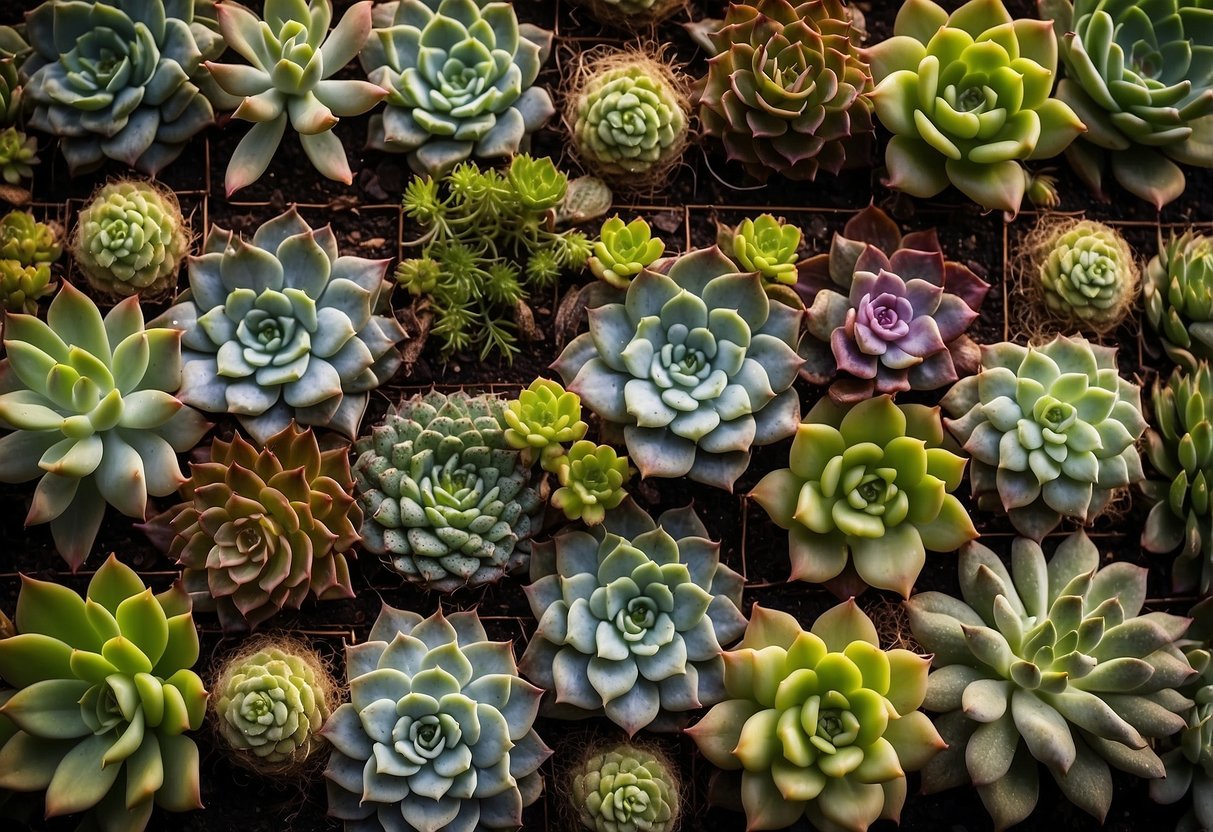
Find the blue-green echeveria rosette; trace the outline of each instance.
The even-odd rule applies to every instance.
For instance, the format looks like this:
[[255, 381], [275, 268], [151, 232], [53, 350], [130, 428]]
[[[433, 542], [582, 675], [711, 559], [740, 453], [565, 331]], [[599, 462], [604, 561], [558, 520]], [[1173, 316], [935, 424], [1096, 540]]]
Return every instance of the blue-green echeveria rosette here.
[[97, 168], [108, 157], [153, 175], [179, 156], [190, 138], [214, 121], [213, 106], [198, 86], [207, 80], [203, 60], [217, 55], [225, 46], [216, 31], [195, 17], [195, 0], [98, 0], [46, 0], [26, 16], [26, 31], [33, 49], [20, 68], [27, 81], [23, 93], [34, 106], [29, 125], [60, 137], [60, 147], [73, 174]]
[[607, 303], [589, 310], [589, 332], [575, 338], [552, 366], [588, 407], [600, 416], [609, 441], [621, 434], [630, 458], [644, 476], [689, 478], [729, 490], [748, 465], [752, 446], [766, 445], [791, 435], [799, 421], [799, 398], [791, 386], [803, 361], [796, 353], [803, 310], [769, 300], [759, 274], [745, 274], [715, 246], [659, 262], [630, 281], [623, 302]]
[[371, 81], [388, 90], [384, 114], [372, 116], [367, 145], [378, 150], [406, 153], [409, 164], [416, 172], [436, 175], [471, 157], [494, 159], [527, 150], [530, 134], [542, 126], [556, 111], [548, 91], [533, 85], [552, 48], [552, 33], [531, 24], [519, 24], [513, 4], [491, 0], [396, 0], [378, 5], [373, 10], [374, 32], [359, 58]]
[[477, 830], [514, 829], [522, 824], [522, 809], [537, 800], [543, 788], [539, 767], [551, 752], [532, 728], [543, 691], [519, 678], [510, 643], [488, 641], [482, 622], [473, 611], [426, 617], [384, 606], [365, 643], [346, 647], [350, 702], [339, 706], [321, 732], [334, 748], [326, 773], [330, 815], [344, 821], [346, 830], [390, 830], [394, 832], [473, 832]]
[[387, 303], [391, 285], [384, 277], [388, 261], [339, 255], [336, 238], [329, 226], [313, 230], [293, 208], [260, 226], [249, 243], [218, 226], [208, 234], [201, 255], [189, 258], [189, 294], [157, 319], [159, 324], [182, 330], [184, 369], [181, 399], [211, 413], [233, 413], [249, 433], [261, 443], [291, 422], [329, 428], [355, 438], [371, 391], [393, 375], [401, 361], [395, 345], [406, 336], [396, 318], [376, 313]]
[[747, 623], [741, 609], [743, 578], [720, 561], [720, 544], [714, 542], [691, 507], [664, 512], [656, 522], [628, 498], [591, 532], [575, 531], [558, 535], [553, 542], [536, 545], [531, 560], [531, 583], [525, 590], [539, 625], [519, 664], [525, 676], [551, 692], [544, 709], [553, 717], [578, 718], [603, 713], [631, 735], [644, 728], [668, 730], [682, 723], [685, 712], [721, 701], [725, 697], [721, 648], [739, 639]]

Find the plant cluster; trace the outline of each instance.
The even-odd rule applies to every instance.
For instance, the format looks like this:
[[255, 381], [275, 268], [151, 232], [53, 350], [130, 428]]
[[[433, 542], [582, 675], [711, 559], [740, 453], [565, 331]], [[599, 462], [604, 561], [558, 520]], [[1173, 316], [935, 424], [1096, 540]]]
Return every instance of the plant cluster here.
[[52, 281], [52, 267], [62, 254], [59, 231], [54, 225], [38, 222], [30, 212], [13, 210], [0, 219], [0, 307], [8, 311], [36, 315], [39, 300], [53, 295], [58, 285]]
[[23, 96], [23, 85], [15, 54], [26, 52], [29, 47], [19, 33], [9, 27], [0, 27], [4, 30], [0, 36], [0, 175], [8, 185], [15, 185], [32, 177], [34, 165], [39, 162], [37, 155], [37, 139], [23, 131], [24, 115], [26, 100]]

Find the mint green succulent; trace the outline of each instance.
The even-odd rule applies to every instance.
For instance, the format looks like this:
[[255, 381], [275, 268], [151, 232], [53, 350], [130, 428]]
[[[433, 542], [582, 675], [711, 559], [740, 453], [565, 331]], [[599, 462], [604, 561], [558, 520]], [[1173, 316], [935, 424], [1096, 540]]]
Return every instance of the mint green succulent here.
[[19, 261], [8, 259], [0, 259], [0, 306], [10, 312], [20, 312], [30, 315], [37, 315], [39, 300], [53, 295], [58, 286], [51, 278], [50, 265], [44, 264], [24, 266]]
[[605, 220], [601, 228], [599, 238], [593, 245], [593, 254], [588, 264], [592, 274], [616, 288], [626, 290], [632, 278], [656, 262], [665, 253], [665, 243], [661, 238], [653, 236], [649, 224], [640, 216], [626, 224], [618, 215]]
[[38, 222], [29, 211], [13, 210], [0, 219], [0, 259], [13, 260], [23, 265], [51, 264], [58, 260], [62, 253], [60, 233], [56, 225]]
[[32, 177], [34, 165], [38, 164], [40, 160], [37, 155], [37, 137], [27, 135], [16, 127], [8, 127], [0, 130], [0, 175], [8, 185], [15, 185]]
[[736, 227], [718, 225], [717, 241], [722, 251], [731, 256], [745, 271], [758, 272], [766, 281], [795, 286], [798, 280], [797, 262], [799, 258], [798, 250], [803, 236], [800, 228], [770, 214], [764, 214], [755, 219], [746, 218]]

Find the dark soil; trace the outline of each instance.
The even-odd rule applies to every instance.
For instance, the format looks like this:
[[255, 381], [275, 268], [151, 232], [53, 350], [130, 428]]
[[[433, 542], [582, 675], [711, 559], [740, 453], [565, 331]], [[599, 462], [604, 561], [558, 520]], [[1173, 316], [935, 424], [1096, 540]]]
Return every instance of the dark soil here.
[[[757, 188], [709, 142], [695, 141], [671, 184], [657, 193], [620, 197], [616, 207], [623, 216], [645, 215], [677, 250], [714, 241], [715, 219], [731, 222], [769, 210], [796, 222], [805, 230], [805, 253], [824, 251], [851, 213], [874, 200], [910, 230], [937, 226], [947, 255], [968, 265], [994, 285], [972, 333], [983, 344], [1008, 338], [1004, 271], [1016, 241], [1035, 219], [1029, 212], [1008, 226], [999, 215], [982, 215], [954, 192], [928, 203], [908, 199], [881, 188], [879, 165], [807, 184], [772, 183]], [[198, 139], [163, 174], [200, 235], [212, 224], [248, 233], [295, 201], [312, 224], [332, 223], [345, 254], [396, 259], [411, 234], [397, 204], [408, 174], [401, 159], [362, 150], [367, 118], [353, 118], [338, 126], [355, 174], [355, 185], [347, 188], [317, 175], [289, 132], [265, 177], [230, 200], [224, 199], [223, 178], [227, 159], [247, 127], [242, 121], [224, 124]], [[835, 600], [822, 588], [788, 581], [786, 536], [742, 496], [767, 472], [786, 465], [788, 442], [759, 450], [732, 494], [684, 481], [648, 481], [636, 487], [636, 496], [654, 513], [692, 500], [714, 536], [723, 541], [723, 560], [747, 576], [746, 603], [786, 610], [808, 625]], [[519, 653], [534, 625], [519, 580], [441, 598], [406, 586], [373, 556], [362, 554], [354, 565], [355, 601], [314, 603], [276, 617], [272, 626], [308, 638], [340, 669], [342, 645], [364, 639], [381, 603], [426, 612], [478, 608], [492, 637], [514, 641]], [[225, 761], [206, 730], [200, 732], [204, 810], [186, 815], [154, 815], [151, 829], [268, 831], [287, 827], [300, 832], [337, 828], [326, 816], [323, 778], [300, 784], [259, 779]], [[0, 486], [0, 610], [13, 613], [21, 573], [84, 589], [89, 575], [110, 551], [136, 568], [157, 588], [169, 585], [177, 569], [112, 510], [81, 573], [67, 574], [45, 527], [22, 528], [32, 486]], [[544, 340], [528, 345], [512, 366], [461, 355], [444, 364], [427, 348], [409, 374], [402, 373], [374, 394], [367, 424], [404, 396], [430, 387], [514, 390], [543, 373], [559, 352], [552, 328], [556, 297], [531, 299]], [[1152, 256], [1160, 230], [1213, 219], [1208, 208], [1213, 174], [1189, 170], [1187, 193], [1157, 217], [1150, 207], [1119, 191], [1110, 203], [1097, 203], [1059, 163], [1063, 208], [1121, 225], [1141, 258]], [[558, 30], [557, 53], [541, 81], [558, 89], [571, 54], [594, 45], [636, 43], [635, 37], [598, 26], [587, 13], [563, 0], [523, 0], [516, 5], [522, 19]], [[100, 182], [124, 172], [115, 167], [72, 180], [55, 147], [47, 140], [34, 188], [34, 213], [71, 227], [82, 202]], [[965, 789], [934, 796], [916, 796], [912, 793], [901, 818], [905, 830], [989, 830], [991, 825], [974, 791]], [[742, 816], [707, 806], [708, 769], [687, 740], [673, 737], [663, 740], [682, 765], [688, 796], [684, 830], [728, 832], [745, 828]], [[1144, 782], [1118, 775], [1116, 797], [1105, 828], [1121, 831], [1172, 827], [1181, 810], [1150, 803]], [[1110, 557], [1148, 565], [1137, 543], [1145, 508], [1126, 495], [1123, 517], [1098, 521], [1094, 534]], [[596, 738], [619, 738], [619, 731], [603, 719], [570, 724], [540, 719], [538, 731], [557, 752], [546, 771], [558, 772], [569, 754]], [[1036, 813], [1020, 828], [1026, 830], [1087, 830], [1099, 827], [1045, 782]], [[1169, 368], [1143, 346], [1139, 326], [1132, 321], [1106, 343], [1121, 345], [1121, 371], [1146, 383]], [[220, 659], [241, 642], [220, 632], [214, 616], [197, 614], [204, 649], [198, 670], [209, 681]], [[676, 21], [644, 34], [643, 41], [667, 45], [694, 78], [705, 62]], [[525, 830], [571, 829], [561, 805], [563, 786], [550, 780], [546, 797], [526, 812]], [[896, 596], [870, 590], [859, 603], [880, 622], [890, 644], [904, 637]], [[917, 586], [957, 593], [953, 555], [932, 555]], [[1153, 560], [1150, 606], [1183, 611], [1187, 599], [1170, 598], [1167, 559]], [[888, 36], [898, 2], [860, 2], [873, 41]], [[568, 170], [577, 171], [558, 123], [536, 136], [535, 152], [552, 154]], [[990, 546], [1005, 550], [1012, 535], [1006, 520], [979, 514], [974, 518]], [[722, 0], [692, 0], [690, 20], [723, 12]], [[35, 3], [0, 0], [0, 22], [11, 22]], [[1032, 14], [1032, 2], [1016, 0], [1007, 4], [1018, 17]], [[806, 410], [822, 392], [801, 385]], [[410, 298], [398, 291], [393, 305], [403, 311]], [[222, 418], [217, 430], [229, 434], [235, 423]], [[935, 404], [938, 394], [919, 398]], [[149, 319], [163, 304], [147, 309]]]

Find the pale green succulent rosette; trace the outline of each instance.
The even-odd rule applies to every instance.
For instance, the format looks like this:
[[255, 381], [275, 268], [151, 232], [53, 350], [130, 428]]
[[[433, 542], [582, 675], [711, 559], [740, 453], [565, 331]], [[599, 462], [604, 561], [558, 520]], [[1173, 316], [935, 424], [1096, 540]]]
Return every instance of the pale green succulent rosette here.
[[1035, 257], [1036, 275], [1046, 307], [1056, 316], [1099, 333], [1110, 331], [1123, 321], [1135, 300], [1138, 283], [1138, 273], [1132, 252], [1124, 238], [1112, 227], [1094, 221], [1082, 220], [1069, 225], [1060, 225], [1055, 231], [1040, 238], [1039, 252]]
[[646, 749], [625, 743], [589, 756], [574, 769], [570, 799], [582, 827], [593, 832], [670, 832], [676, 827], [680, 814], [679, 781], [667, 758]]
[[627, 457], [619, 457], [615, 449], [586, 440], [581, 440], [574, 443], [565, 455], [549, 466], [557, 474], [560, 486], [550, 497], [552, 506], [563, 511], [568, 520], [580, 519], [590, 527], [602, 523], [608, 511], [616, 508], [627, 495], [625, 486], [632, 473]]
[[593, 254], [588, 264], [592, 273], [615, 288], [626, 290], [632, 278], [661, 258], [665, 250], [664, 240], [652, 236], [650, 226], [641, 216], [626, 224], [619, 216], [613, 216], [603, 223], [598, 240], [593, 243]]
[[393, 830], [397, 832], [474, 832], [478, 830], [516, 829], [522, 823], [522, 809], [537, 800], [543, 788], [539, 767], [551, 753], [532, 728], [543, 691], [519, 678], [510, 643], [488, 641], [482, 622], [473, 611], [426, 617], [384, 606], [365, 643], [346, 647], [350, 702], [338, 707], [321, 732], [334, 748], [326, 772], [330, 814], [344, 822], [346, 830]]
[[524, 460], [538, 455], [545, 467], [551, 465], [564, 454], [563, 444], [581, 441], [589, 428], [583, 419], [580, 397], [567, 391], [556, 382], [540, 378], [532, 382], [527, 389], [521, 391], [518, 398], [508, 402], [501, 414], [506, 426], [504, 436], [509, 446], [522, 451]]
[[905, 605], [914, 636], [923, 649], [933, 654], [934, 669], [927, 683], [925, 708], [942, 714], [936, 724], [949, 747], [923, 770], [924, 789], [929, 792], [974, 784], [997, 829], [1005, 829], [1025, 819], [1037, 804], [1042, 763], [1067, 799], [1102, 822], [1114, 797], [1110, 766], [1148, 780], [1164, 776], [1164, 765], [1149, 742], [1184, 729], [1183, 713], [1193, 703], [1175, 690], [1195, 674], [1177, 644], [1191, 620], [1160, 612], [1142, 613], [1147, 570], [1122, 561], [1102, 567], [1099, 549], [1081, 531], [1066, 538], [1047, 561], [1039, 543], [1020, 537], [1013, 543], [1010, 570], [986, 547], [972, 542], [962, 551], [959, 566], [962, 600], [936, 591], [917, 594]]
[[798, 250], [803, 236], [800, 228], [768, 214], [764, 214], [755, 219], [746, 218], [736, 227], [718, 226], [717, 240], [722, 250], [730, 253], [737, 263], [747, 271], [759, 273], [765, 280], [793, 286], [797, 283], [798, 273], [796, 265], [799, 258]]

